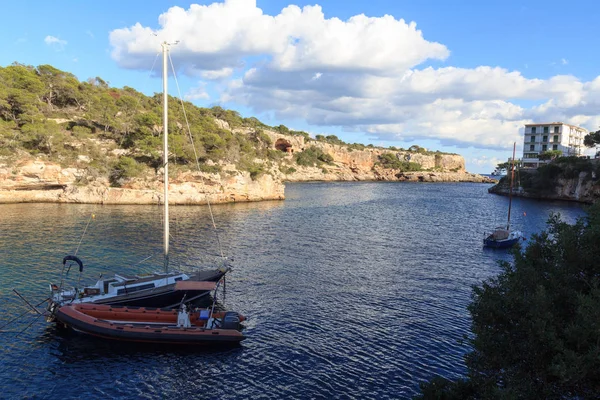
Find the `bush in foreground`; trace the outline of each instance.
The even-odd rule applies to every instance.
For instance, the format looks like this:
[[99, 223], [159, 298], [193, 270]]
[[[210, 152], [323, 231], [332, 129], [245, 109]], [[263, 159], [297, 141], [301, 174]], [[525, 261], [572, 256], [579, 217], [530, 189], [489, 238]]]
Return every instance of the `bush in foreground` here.
[[472, 352], [466, 356], [468, 377], [455, 383], [439, 377], [421, 385], [421, 399], [489, 399], [536, 398], [553, 399], [572, 398], [583, 399], [600, 398], [600, 245], [600, 203], [589, 208], [589, 215], [572, 225], [563, 222], [558, 215], [550, 216], [547, 231], [532, 237], [526, 250], [516, 249], [513, 263], [501, 263], [502, 273], [474, 289], [469, 310], [472, 317]]

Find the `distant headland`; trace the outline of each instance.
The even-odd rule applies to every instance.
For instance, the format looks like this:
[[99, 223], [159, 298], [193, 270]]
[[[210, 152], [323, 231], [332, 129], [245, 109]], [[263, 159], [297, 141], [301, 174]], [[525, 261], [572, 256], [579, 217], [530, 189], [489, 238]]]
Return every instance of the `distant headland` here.
[[[98, 77], [81, 82], [73, 75], [48, 65], [36, 67], [14, 64], [0, 70], [0, 203], [43, 202], [114, 204], [156, 204], [162, 201], [160, 118], [161, 96], [147, 96], [130, 87], [114, 88]], [[170, 204], [202, 204], [209, 200], [214, 203], [284, 199], [284, 182], [321, 181], [403, 181], [426, 182], [496, 182], [486, 177], [466, 172], [464, 158], [459, 155], [427, 150], [416, 145], [407, 149], [345, 143], [333, 135], [312, 137], [306, 132], [291, 130], [284, 126], [271, 127], [254, 118], [243, 118], [237, 112], [219, 107], [201, 108], [184, 101], [185, 114], [179, 101], [174, 98], [169, 107], [170, 153]], [[194, 138], [195, 148], [190, 144], [189, 133]]]

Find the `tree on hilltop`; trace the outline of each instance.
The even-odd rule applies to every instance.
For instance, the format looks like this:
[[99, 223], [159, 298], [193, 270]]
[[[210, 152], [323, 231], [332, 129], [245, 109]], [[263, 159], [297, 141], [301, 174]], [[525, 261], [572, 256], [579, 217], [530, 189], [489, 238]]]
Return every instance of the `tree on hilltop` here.
[[584, 145], [588, 147], [593, 147], [599, 144], [600, 144], [600, 130], [597, 131], [588, 133], [584, 138]]

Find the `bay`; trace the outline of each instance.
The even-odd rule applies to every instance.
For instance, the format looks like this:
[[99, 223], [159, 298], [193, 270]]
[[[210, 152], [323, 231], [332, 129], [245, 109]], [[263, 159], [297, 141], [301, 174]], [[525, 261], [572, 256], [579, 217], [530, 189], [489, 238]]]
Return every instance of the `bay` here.
[[[0, 397], [15, 398], [167, 398], [407, 398], [418, 392], [418, 382], [439, 374], [452, 379], [465, 374], [463, 356], [470, 348], [460, 339], [469, 334], [469, 305], [472, 285], [499, 273], [498, 261], [512, 259], [508, 252], [482, 248], [483, 231], [505, 223], [508, 199], [486, 193], [490, 185], [467, 183], [307, 183], [286, 185], [286, 201], [220, 205], [213, 208], [224, 253], [234, 259], [234, 269], [227, 279], [225, 305], [248, 316], [245, 342], [239, 347], [220, 351], [124, 345], [79, 336], [58, 334], [53, 326], [29, 313], [0, 333]], [[0, 326], [27, 310], [11, 290], [15, 288], [30, 300], [41, 301], [48, 295], [48, 284], [59, 279], [63, 256], [76, 252], [86, 264], [81, 282], [92, 282], [102, 274], [151, 272], [162, 268], [162, 212], [159, 206], [111, 206], [48, 204], [0, 204], [0, 299], [3, 311]], [[206, 206], [171, 207], [171, 264], [176, 267], [209, 265], [218, 258], [219, 248]], [[528, 237], [543, 229], [550, 213], [559, 212], [568, 223], [585, 214], [585, 208], [572, 203], [513, 199], [513, 225]], [[79, 272], [72, 271], [69, 278], [76, 283]]]

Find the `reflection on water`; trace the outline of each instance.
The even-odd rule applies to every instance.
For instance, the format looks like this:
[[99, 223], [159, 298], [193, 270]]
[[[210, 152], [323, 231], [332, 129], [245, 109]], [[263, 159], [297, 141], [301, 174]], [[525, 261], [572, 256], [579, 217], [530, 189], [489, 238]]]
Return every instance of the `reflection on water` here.
[[[415, 393], [419, 381], [438, 373], [451, 379], [465, 373], [462, 358], [469, 347], [459, 341], [469, 328], [468, 304], [472, 285], [498, 272], [497, 260], [510, 260], [509, 253], [482, 249], [483, 231], [505, 223], [508, 198], [487, 194], [488, 185], [474, 184], [352, 183], [288, 184], [285, 201], [233, 204], [213, 207], [224, 252], [235, 260], [233, 273], [228, 277], [226, 306], [249, 316], [246, 332], [248, 339], [238, 348], [215, 351], [203, 349], [121, 345], [62, 332], [29, 313], [7, 328], [16, 333], [0, 333], [0, 382], [5, 397], [76, 398], [86, 397], [131, 398], [199, 397], [222, 398], [279, 398], [296, 397], [405, 398]], [[162, 208], [155, 206], [116, 206], [33, 204], [0, 205], [0, 300], [4, 306], [0, 326], [26, 310], [10, 289], [16, 288], [34, 303], [46, 297], [48, 284], [59, 277], [62, 257], [77, 250], [85, 265], [82, 281], [93, 282], [100, 274], [149, 272], [162, 269]], [[206, 206], [171, 207], [171, 260], [174, 267], [206, 266], [218, 259], [219, 248]], [[513, 199], [513, 225], [528, 237], [544, 228], [549, 212], [558, 211], [571, 223], [585, 212], [574, 204]], [[82, 234], [93, 213], [93, 218], [82, 240]], [[79, 272], [71, 272], [71, 280], [77, 280]]]

